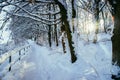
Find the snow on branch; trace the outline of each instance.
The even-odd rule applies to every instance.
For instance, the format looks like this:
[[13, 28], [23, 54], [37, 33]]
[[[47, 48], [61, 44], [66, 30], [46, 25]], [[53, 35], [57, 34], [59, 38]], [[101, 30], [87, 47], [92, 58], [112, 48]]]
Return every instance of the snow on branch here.
[[[96, 14], [95, 8], [96, 10], [96, 5], [97, 3], [91, 0], [86, 1], [80, 0], [78, 0], [78, 3], [76, 3], [77, 7], [78, 7], [85, 10], [86, 11], [92, 14]], [[99, 1], [99, 13], [102, 11], [106, 4], [106, 0], [105, 2]], [[100, 4], [101, 2], [101, 6]]]
[[[54, 22], [57, 22], [58, 19], [58, 24], [60, 21], [61, 17], [57, 19], [51, 19], [51, 20], [41, 17], [39, 16], [41, 15], [45, 15], [49, 14], [54, 15], [59, 14], [59, 11], [55, 12], [48, 11], [50, 12], [48, 13], [43, 13], [45, 14], [40, 13], [40, 15], [34, 14], [23, 8], [25, 6], [29, 4], [26, 4], [22, 6], [20, 6], [16, 4], [8, 2], [6, 2], [7, 4], [15, 6], [18, 8], [16, 11], [12, 13], [5, 10], [2, 10], [8, 13], [9, 14], [16, 16], [27, 17], [33, 19], [37, 21], [39, 21], [45, 24], [50, 25], [54, 25], [53, 21]], [[25, 14], [19, 14], [15, 13], [19, 10], [21, 10], [25, 12], [26, 13], [27, 13], [27, 15]]]
[[[5, 10], [2, 11], [4, 11], [11, 15], [16, 16], [23, 17], [30, 18], [36, 21], [38, 21], [44, 24], [48, 25], [52, 25], [59, 24], [61, 22], [61, 18], [51, 20], [43, 18], [39, 18], [32, 16], [24, 14], [11, 13]], [[56, 21], [57, 21], [56, 23], [52, 23]]]
[[58, 11], [54, 12], [50, 11], [47, 13], [42, 13], [38, 11], [39, 12], [35, 12], [35, 13], [39, 13], [41, 15], [50, 15], [48, 14], [52, 15], [55, 15], [60, 14], [60, 11]]

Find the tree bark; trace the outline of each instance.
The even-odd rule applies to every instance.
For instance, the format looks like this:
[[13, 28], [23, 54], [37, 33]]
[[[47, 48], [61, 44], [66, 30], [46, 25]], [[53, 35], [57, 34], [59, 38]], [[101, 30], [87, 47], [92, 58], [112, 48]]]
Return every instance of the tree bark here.
[[74, 1], [76, 0], [72, 0], [72, 18], [75, 18], [76, 16], [76, 10], [75, 12]]
[[67, 11], [64, 6], [64, 5], [61, 4], [58, 0], [54, 0], [56, 3], [56, 5], [57, 3], [60, 9], [60, 13], [62, 18], [62, 22], [63, 22], [65, 26], [65, 30], [67, 34], [67, 37], [69, 45], [71, 56], [71, 62], [74, 63], [77, 59], [77, 58], [75, 54], [74, 48], [72, 44], [73, 44], [71, 32], [69, 23], [67, 19], [68, 18], [67, 15]]
[[96, 7], [95, 8], [95, 17], [96, 23], [95, 27], [96, 25], [95, 30], [95, 34], [94, 41], [92, 42], [96, 43], [97, 41], [97, 36], [99, 29], [99, 4], [100, 0], [95, 0]]
[[120, 66], [120, 1], [117, 0], [116, 4], [117, 3], [116, 5], [115, 12], [114, 18], [115, 16], [115, 20], [113, 34], [114, 34], [111, 39], [112, 39], [112, 50], [113, 52], [112, 57], [113, 65], [116, 61], [117, 63], [117, 65]]
[[51, 48], [52, 43], [51, 42], [51, 25], [48, 25], [49, 28], [48, 33], [48, 39], [49, 45]]
[[62, 42], [63, 52], [66, 53], [66, 51], [65, 46], [66, 48], [64, 40], [64, 35], [62, 38]]
[[[58, 37], [57, 28], [57, 24], [55, 24], [54, 27], [54, 33], [56, 45], [57, 47], [59, 45], [58, 41]], [[56, 8], [55, 3], [54, 5], [53, 3], [54, 10], [55, 12]], [[54, 19], [56, 19], [56, 14], [54, 14]]]
[[[51, 25], [48, 25], [49, 28], [48, 33], [48, 38], [49, 46], [51, 47], [52, 44], [51, 39]], [[49, 11], [51, 10], [51, 4], [48, 5]], [[49, 21], [51, 17], [50, 13], [48, 17], [49, 17]]]

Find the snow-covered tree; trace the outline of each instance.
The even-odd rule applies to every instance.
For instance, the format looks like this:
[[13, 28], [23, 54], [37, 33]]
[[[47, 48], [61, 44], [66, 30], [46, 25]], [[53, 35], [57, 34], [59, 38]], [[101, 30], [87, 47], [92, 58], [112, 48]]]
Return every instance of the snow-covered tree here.
[[[13, 33], [13, 37], [16, 42], [17, 40], [15, 39], [19, 39], [16, 37], [22, 38], [22, 37], [27, 35], [28, 34], [24, 32], [27, 30], [28, 30], [32, 29], [30, 30], [34, 32], [32, 32], [34, 36], [35, 39], [36, 37], [35, 38], [36, 34], [36, 31], [38, 36], [39, 33], [41, 28], [40, 27], [38, 28], [32, 26], [36, 26], [36, 21], [35, 24], [31, 23], [31, 25], [30, 26], [30, 22], [32, 22], [33, 22], [32, 20], [38, 21], [39, 22], [38, 25], [44, 24], [44, 26], [45, 24], [47, 28], [48, 26], [48, 41], [50, 46], [52, 45], [51, 40], [52, 35], [51, 37], [52, 32], [51, 29], [52, 29], [52, 25], [55, 25], [60, 23], [64, 25], [65, 25], [65, 32], [66, 32], [69, 45], [70, 48], [71, 58], [72, 63], [76, 61], [77, 57], [75, 55], [75, 51], [73, 45], [72, 36], [71, 32], [70, 25], [68, 18], [68, 17], [72, 17], [71, 16], [75, 18], [75, 17], [74, 0], [70, 1], [67, 2], [63, 0], [63, 1], [52, 0], [44, 1], [46, 0], [41, 0], [35, 1], [31, 0], [27, 1], [27, 0], [14, 1], [10, 0], [12, 1], [3, 1], [5, 2], [1, 3], [1, 7], [8, 6], [8, 5], [12, 5], [16, 8], [12, 10], [14, 11], [8, 12], [10, 11], [2, 10], [6, 12], [10, 15], [10, 17], [14, 18], [13, 19], [13, 22], [11, 26], [11, 29]], [[54, 12], [53, 13], [51, 7], [52, 5], [50, 4], [55, 4], [59, 6], [59, 7], [58, 11]], [[71, 9], [73, 13], [70, 13], [74, 15], [73, 16], [71, 15], [72, 16], [67, 15], [69, 14], [68, 11], [69, 11], [67, 3], [69, 2], [70, 2], [70, 3], [72, 7]], [[60, 16], [57, 16], [56, 19], [53, 19], [51, 18], [58, 14], [59, 14], [59, 8], [60, 10]], [[41, 10], [39, 9], [38, 11], [38, 9], [41, 5], [42, 6]], [[57, 37], [56, 35], [56, 43], [58, 44]], [[36, 30], [39, 29], [38, 33]], [[20, 17], [24, 17], [23, 19]], [[43, 12], [43, 13], [40, 12], [44, 11]], [[31, 30], [33, 29], [35, 29], [35, 30]], [[56, 34], [56, 32], [54, 33]], [[29, 5], [30, 4], [32, 5]]]

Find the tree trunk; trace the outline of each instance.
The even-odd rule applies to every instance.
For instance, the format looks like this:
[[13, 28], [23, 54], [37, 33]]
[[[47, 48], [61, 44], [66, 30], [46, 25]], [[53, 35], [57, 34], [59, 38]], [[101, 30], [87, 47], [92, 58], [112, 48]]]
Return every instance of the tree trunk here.
[[[51, 25], [48, 25], [49, 28], [48, 33], [48, 38], [49, 46], [51, 47], [52, 44], [51, 39]], [[51, 4], [48, 5], [49, 11], [51, 10]], [[48, 18], [49, 16], [49, 21], [51, 19], [51, 15], [49, 14]]]
[[99, 4], [100, 0], [95, 0], [96, 7], [95, 8], [95, 18], [96, 22], [95, 29], [95, 34], [94, 41], [92, 42], [96, 43], [97, 41], [97, 36], [99, 29]]
[[72, 18], [75, 18], [76, 16], [76, 12], [74, 6], [74, 1], [76, 0], [72, 0]]
[[51, 43], [52, 45], [51, 40], [51, 27], [52, 26], [48, 25], [49, 29], [48, 34], [48, 39], [49, 45], [51, 48]]
[[107, 33], [106, 28], [106, 18], [103, 11], [102, 12], [102, 17], [104, 21], [104, 32]]
[[77, 59], [77, 58], [75, 54], [74, 48], [72, 44], [73, 44], [72, 39], [72, 37], [69, 23], [67, 19], [68, 18], [67, 15], [67, 11], [64, 6], [64, 5], [61, 4], [58, 0], [54, 0], [56, 3], [56, 5], [57, 3], [60, 9], [60, 13], [62, 18], [62, 22], [63, 22], [65, 26], [65, 30], [67, 34], [67, 37], [70, 50], [71, 56], [71, 62], [74, 63]]
[[114, 35], [112, 37], [112, 48], [113, 52], [112, 57], [113, 65], [116, 61], [117, 63], [117, 65], [120, 66], [120, 1], [117, 0], [116, 4], [117, 2], [115, 12], [114, 18], [115, 17], [114, 29], [113, 33]]
[[65, 47], [67, 46], [65, 46], [64, 35], [62, 38], [62, 42], [63, 52], [66, 53], [66, 51]]
[[[58, 37], [57, 28], [57, 24], [55, 24], [54, 27], [54, 33], [56, 45], [57, 47], [59, 45], [58, 41]], [[54, 3], [53, 5], [54, 9], [54, 11], [56, 11], [56, 7]], [[55, 13], [54, 16], [54, 20], [55, 20], [57, 15]]]
[[65, 29], [67, 34], [68, 41], [70, 49], [71, 57], [71, 62], [74, 63], [77, 59], [76, 55], [75, 54], [74, 48], [72, 44], [74, 44], [72, 40], [72, 37], [70, 29], [69, 22], [67, 20], [67, 18], [63, 20], [65, 25]]
[[74, 22], [74, 18], [76, 17], [76, 11], [74, 6], [74, 2], [75, 0], [70, 1], [72, 2], [72, 29], [73, 31], [72, 30], [73, 34], [75, 30]]

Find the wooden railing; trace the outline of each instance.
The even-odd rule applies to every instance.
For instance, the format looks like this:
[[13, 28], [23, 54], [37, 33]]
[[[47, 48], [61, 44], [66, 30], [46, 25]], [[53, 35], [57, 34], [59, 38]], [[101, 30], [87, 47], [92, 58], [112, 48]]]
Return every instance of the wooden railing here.
[[10, 72], [12, 70], [12, 66], [13, 66], [19, 61], [26, 55], [27, 55], [27, 54], [30, 50], [30, 45], [26, 45], [28, 46], [24, 46], [17, 48], [14, 49], [14, 50], [7, 52], [0, 56], [0, 80], [1, 80], [1, 76], [2, 77], [6, 74], [8, 73], [6, 72]]

